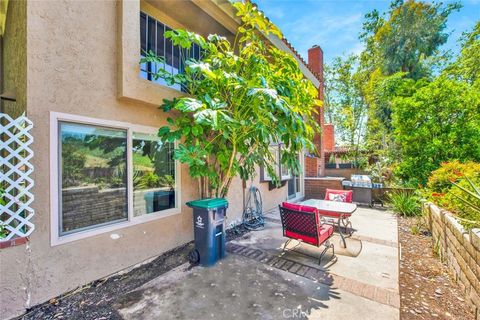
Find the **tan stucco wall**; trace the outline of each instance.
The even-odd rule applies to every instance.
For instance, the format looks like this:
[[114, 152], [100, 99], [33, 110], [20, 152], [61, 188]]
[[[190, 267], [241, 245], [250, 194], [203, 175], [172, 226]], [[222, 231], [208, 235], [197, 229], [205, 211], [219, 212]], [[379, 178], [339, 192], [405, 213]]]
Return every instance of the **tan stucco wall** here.
[[[247, 198], [248, 189], [251, 185], [251, 181], [246, 182], [246, 189], [243, 190], [242, 182], [240, 178], [235, 178], [229, 191], [227, 198], [229, 202], [229, 208], [227, 214], [227, 225], [235, 221], [240, 221], [242, 217], [243, 207], [243, 195], [245, 191], [245, 198]], [[259, 179], [259, 175], [253, 180], [253, 185], [259, 189], [262, 197], [263, 205], [263, 210], [266, 211], [273, 208], [283, 201], [287, 200], [287, 188], [286, 186], [269, 191], [269, 183], [260, 183]]]
[[[118, 99], [118, 23], [119, 1], [30, 1], [27, 6], [28, 22], [28, 62], [27, 110], [29, 117], [34, 123], [33, 134], [35, 141], [32, 147], [35, 153], [32, 163], [35, 167], [34, 208], [36, 212], [34, 219], [36, 229], [31, 236], [29, 244], [0, 250], [1, 269], [0, 274], [0, 318], [7, 318], [24, 312], [24, 308], [38, 304], [62, 293], [150, 258], [193, 239], [191, 210], [184, 205], [180, 214], [53, 247], [50, 244], [50, 225], [49, 112], [53, 111], [157, 127], [165, 124], [165, 115], [154, 106]], [[241, 218], [242, 200], [242, 182], [237, 180], [233, 183], [229, 196], [228, 223]], [[258, 184], [258, 177], [255, 184], [260, 187], [264, 201], [264, 209], [269, 209], [286, 198], [286, 187], [268, 192], [268, 184]], [[189, 178], [187, 168], [183, 165], [181, 179], [182, 203], [198, 197], [197, 184]], [[109, 236], [113, 233], [120, 235], [115, 241]]]
[[4, 92], [14, 92], [16, 95], [16, 101], [1, 101], [4, 112], [13, 117], [17, 117], [26, 111], [26, 103], [27, 99], [26, 92], [27, 59], [26, 52], [27, 26], [27, 8], [26, 1], [9, 1], [8, 6], [5, 33], [3, 39], [3, 59], [0, 74], [0, 82], [3, 78], [2, 88]]

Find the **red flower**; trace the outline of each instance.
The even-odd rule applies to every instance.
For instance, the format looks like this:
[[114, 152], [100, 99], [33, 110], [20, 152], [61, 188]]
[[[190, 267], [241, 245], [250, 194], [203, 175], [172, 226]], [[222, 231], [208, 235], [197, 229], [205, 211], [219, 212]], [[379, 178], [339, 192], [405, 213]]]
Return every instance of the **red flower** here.
[[454, 174], [459, 177], [463, 176], [463, 173], [457, 170], [454, 170]]

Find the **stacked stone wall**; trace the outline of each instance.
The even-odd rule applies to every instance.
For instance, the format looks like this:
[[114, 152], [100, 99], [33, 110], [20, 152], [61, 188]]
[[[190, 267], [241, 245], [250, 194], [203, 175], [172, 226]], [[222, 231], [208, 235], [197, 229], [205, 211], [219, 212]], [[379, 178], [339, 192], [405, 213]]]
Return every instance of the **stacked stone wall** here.
[[428, 220], [429, 227], [432, 233], [433, 243], [433, 247], [435, 251], [448, 266], [467, 299], [467, 303], [471, 306], [476, 316], [475, 320], [480, 320], [480, 229], [465, 230], [455, 217], [451, 213], [440, 208], [432, 204], [428, 203], [424, 207], [425, 216]]

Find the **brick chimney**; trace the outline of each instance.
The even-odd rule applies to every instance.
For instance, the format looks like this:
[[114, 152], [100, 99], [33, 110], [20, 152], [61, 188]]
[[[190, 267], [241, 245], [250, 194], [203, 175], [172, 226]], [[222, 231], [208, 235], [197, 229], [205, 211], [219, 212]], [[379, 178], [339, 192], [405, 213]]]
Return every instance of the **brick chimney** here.
[[324, 124], [323, 136], [324, 148], [325, 151], [333, 151], [335, 146], [334, 127], [334, 125], [332, 124]]
[[[308, 50], [308, 64], [317, 77], [320, 81], [320, 85], [318, 89], [318, 99], [322, 101], [324, 100], [324, 96], [323, 65], [323, 52], [320, 46], [315, 45]], [[320, 159], [319, 168], [319, 172], [320, 176], [325, 176], [325, 154], [323, 138], [325, 136], [322, 134], [317, 134], [314, 138], [314, 143], [317, 149], [317, 155]], [[317, 120], [321, 128], [322, 132], [324, 132], [324, 111], [323, 107], [318, 106], [318, 111]]]

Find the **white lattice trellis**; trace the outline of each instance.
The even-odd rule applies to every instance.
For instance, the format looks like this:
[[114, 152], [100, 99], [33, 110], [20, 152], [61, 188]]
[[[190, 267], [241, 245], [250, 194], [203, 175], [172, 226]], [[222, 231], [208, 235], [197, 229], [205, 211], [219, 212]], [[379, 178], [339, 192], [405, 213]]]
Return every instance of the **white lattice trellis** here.
[[24, 115], [15, 119], [4, 113], [0, 113], [0, 166], [1, 170], [0, 185], [5, 191], [4, 198], [6, 204], [0, 206], [0, 214], [1, 222], [8, 231], [8, 236], [0, 241], [4, 241], [18, 236], [23, 237], [30, 235], [34, 229], [34, 224], [30, 221], [34, 214], [34, 210], [30, 206], [34, 199], [34, 195], [30, 191], [34, 185], [34, 181], [29, 177], [34, 170], [30, 161], [33, 156], [33, 152], [29, 147], [33, 142], [33, 138], [29, 132], [33, 128], [33, 123]]

